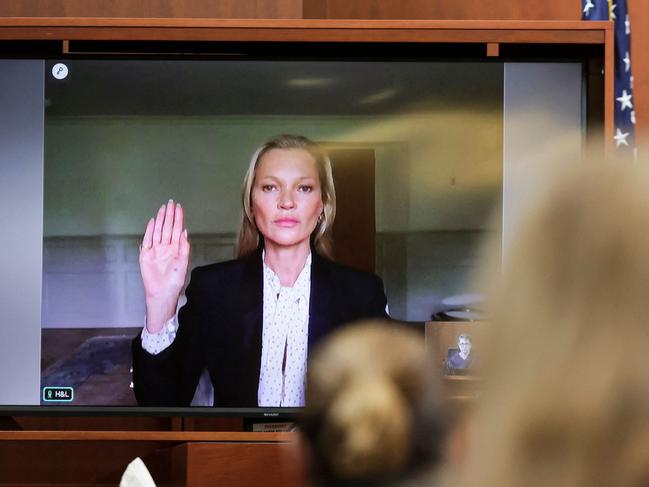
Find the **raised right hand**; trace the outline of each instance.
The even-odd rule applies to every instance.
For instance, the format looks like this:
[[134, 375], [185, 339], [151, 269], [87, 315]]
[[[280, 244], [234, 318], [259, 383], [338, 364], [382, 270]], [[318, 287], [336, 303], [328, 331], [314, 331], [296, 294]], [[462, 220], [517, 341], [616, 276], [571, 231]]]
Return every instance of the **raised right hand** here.
[[185, 282], [189, 262], [190, 246], [186, 229], [184, 229], [184, 212], [182, 206], [170, 200], [167, 204], [160, 207], [155, 218], [151, 218], [147, 225], [140, 250], [139, 261], [145, 292], [147, 319], [147, 330], [151, 333], [157, 333], [163, 326], [175, 313], [178, 300]]

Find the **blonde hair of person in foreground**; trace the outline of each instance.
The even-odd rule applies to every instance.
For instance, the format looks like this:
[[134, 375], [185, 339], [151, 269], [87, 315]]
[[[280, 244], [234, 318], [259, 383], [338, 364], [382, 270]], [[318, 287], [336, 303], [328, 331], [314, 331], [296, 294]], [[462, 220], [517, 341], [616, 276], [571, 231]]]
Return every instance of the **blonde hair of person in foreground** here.
[[316, 485], [405, 485], [411, 479], [429, 476], [442, 455], [442, 442], [448, 422], [440, 391], [440, 378], [425, 347], [423, 334], [408, 329], [404, 326], [373, 320], [345, 327], [334, 333], [314, 354], [308, 368], [306, 407], [299, 422], [307, 452], [307, 461], [312, 483]]
[[602, 164], [579, 162], [575, 170], [560, 170], [532, 200], [511, 240], [507, 243], [501, 272], [491, 272], [491, 289], [497, 289], [492, 300], [491, 325], [483, 353], [486, 388], [473, 421], [468, 450], [460, 476], [448, 483], [454, 487], [553, 486], [587, 487], [600, 486], [628, 487], [649, 485], [649, 182], [647, 170], [621, 162]]

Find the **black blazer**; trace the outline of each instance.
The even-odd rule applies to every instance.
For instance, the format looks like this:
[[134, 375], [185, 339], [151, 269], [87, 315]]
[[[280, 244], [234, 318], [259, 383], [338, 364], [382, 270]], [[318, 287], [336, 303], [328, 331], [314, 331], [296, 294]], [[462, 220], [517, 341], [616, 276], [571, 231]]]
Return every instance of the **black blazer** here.
[[[261, 253], [257, 252], [245, 258], [196, 268], [192, 271], [190, 283], [186, 290], [187, 302], [179, 312], [179, 328], [174, 342], [158, 355], [152, 355], [142, 349], [140, 334], [132, 342], [134, 392], [139, 405], [148, 406], [190, 406], [201, 372], [207, 367], [214, 387], [214, 405], [222, 407], [256, 407], [261, 360], [263, 307], [263, 278]], [[342, 325], [361, 318], [386, 317], [386, 299], [382, 281], [378, 276], [340, 265], [325, 259], [313, 251], [312, 257], [308, 347], [310, 351], [329, 332]]]

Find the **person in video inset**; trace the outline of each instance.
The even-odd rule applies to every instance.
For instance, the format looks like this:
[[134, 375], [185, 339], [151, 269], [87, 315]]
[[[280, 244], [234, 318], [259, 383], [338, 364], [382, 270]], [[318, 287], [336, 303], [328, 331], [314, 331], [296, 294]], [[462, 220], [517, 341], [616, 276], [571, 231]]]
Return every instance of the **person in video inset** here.
[[457, 370], [466, 370], [472, 368], [474, 356], [471, 352], [472, 348], [472, 343], [470, 335], [466, 334], [459, 334], [457, 343], [459, 350], [451, 352], [447, 360], [446, 366], [447, 372], [452, 374]]
[[133, 343], [133, 372], [135, 397], [141, 406], [189, 406], [202, 371], [207, 369], [214, 388], [214, 405], [233, 407], [299, 407], [304, 405], [306, 363], [309, 350], [326, 334], [347, 322], [368, 317], [386, 317], [386, 299], [382, 282], [378, 276], [339, 265], [332, 261], [331, 231], [335, 213], [335, 193], [329, 157], [317, 144], [302, 136], [282, 135], [267, 142], [254, 153], [244, 179], [242, 192], [243, 214], [237, 249], [237, 259], [194, 269], [186, 293], [187, 302], [175, 315], [188, 268], [190, 247], [181, 205], [170, 200], [147, 225], [140, 252], [140, 266], [146, 297], [146, 326]]

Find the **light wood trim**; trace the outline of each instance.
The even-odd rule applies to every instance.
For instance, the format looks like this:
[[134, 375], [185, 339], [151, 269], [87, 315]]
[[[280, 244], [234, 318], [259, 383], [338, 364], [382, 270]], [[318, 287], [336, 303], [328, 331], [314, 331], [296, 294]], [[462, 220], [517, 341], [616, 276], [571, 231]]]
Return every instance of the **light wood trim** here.
[[459, 42], [601, 44], [605, 42], [606, 22], [550, 21], [395, 20], [251, 19], [142, 19], [109, 18], [0, 18], [0, 39], [28, 40], [140, 40], [235, 41], [367, 42]]
[[536, 30], [604, 30], [609, 21], [571, 21], [497, 20], [405, 20], [343, 19], [339, 20], [317, 19], [228, 19], [176, 18], [98, 18], [76, 17], [46, 17], [42, 18], [26, 17], [0, 17], [0, 26], [54, 26], [61, 27], [70, 26], [135, 27], [180, 27], [203, 28], [226, 27], [249, 28], [316, 28], [327, 29], [331, 28], [378, 29], [480, 29], [504, 30], [513, 29]]
[[153, 431], [0, 431], [0, 441], [135, 441], [192, 442], [196, 441], [205, 442], [245, 442], [280, 443], [297, 441], [297, 433], [283, 432], [272, 433], [256, 432], [209, 432]]
[[316, 29], [301, 28], [289, 29], [263, 28], [253, 29], [243, 28], [208, 28], [202, 29], [192, 28], [88, 27], [0, 27], [0, 39], [21, 40], [118, 40], [141, 41], [228, 41], [251, 42], [368, 42], [451, 43], [480, 43], [484, 42], [529, 44], [533, 43], [552, 44], [591, 44], [596, 45], [604, 43], [604, 34], [598, 30], [586, 31], [556, 30], [551, 31], [535, 30], [478, 30], [456, 29]]
[[497, 43], [487, 43], [486, 47], [486, 51], [487, 57], [498, 57], [499, 55], [499, 44]]
[[615, 149], [614, 140], [615, 129], [614, 128], [614, 110], [615, 106], [614, 91], [614, 72], [615, 68], [614, 55], [614, 33], [613, 22], [606, 22], [605, 34], [606, 38], [604, 46], [605, 50], [604, 61], [604, 141], [605, 139], [604, 151], [607, 156], [612, 155]]

